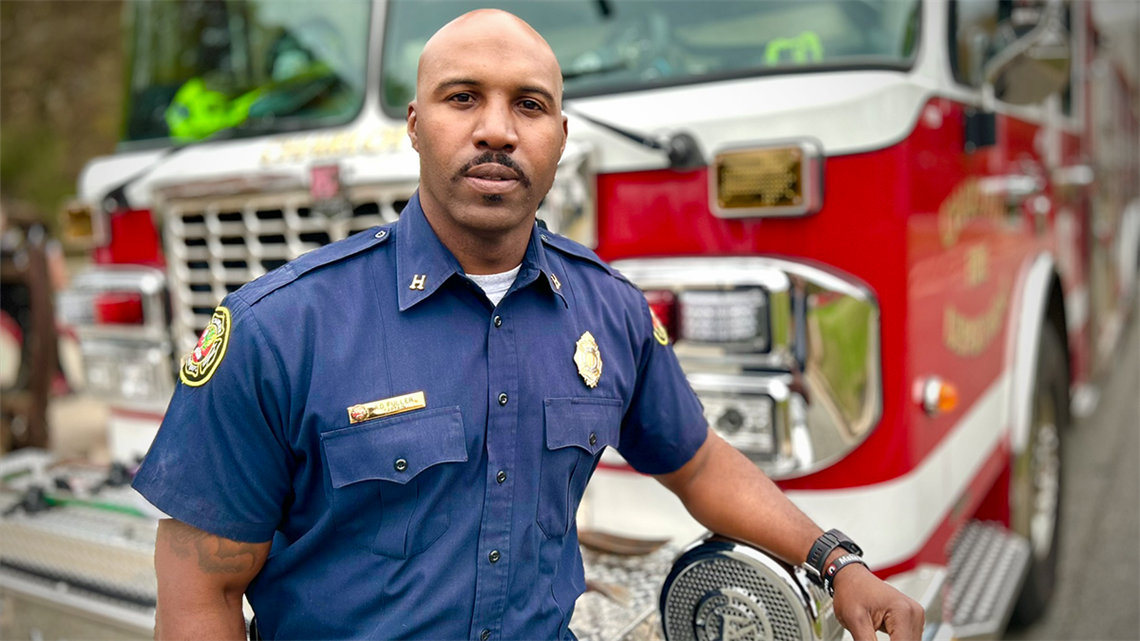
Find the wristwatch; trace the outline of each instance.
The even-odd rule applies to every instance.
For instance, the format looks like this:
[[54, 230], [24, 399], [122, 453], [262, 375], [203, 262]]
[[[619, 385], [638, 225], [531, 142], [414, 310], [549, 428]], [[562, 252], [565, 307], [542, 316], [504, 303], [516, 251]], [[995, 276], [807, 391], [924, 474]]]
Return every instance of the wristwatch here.
[[805, 565], [814, 580], [821, 586], [826, 562], [832, 551], [839, 547], [850, 553], [861, 557], [863, 553], [862, 549], [843, 533], [836, 529], [831, 529], [817, 539], [810, 550]]

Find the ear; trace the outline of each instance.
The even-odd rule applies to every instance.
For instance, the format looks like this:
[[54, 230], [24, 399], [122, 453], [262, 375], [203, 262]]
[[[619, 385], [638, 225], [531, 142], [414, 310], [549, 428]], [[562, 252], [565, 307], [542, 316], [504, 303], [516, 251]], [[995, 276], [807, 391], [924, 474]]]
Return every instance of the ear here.
[[406, 121], [407, 125], [407, 133], [413, 148], [418, 152], [418, 138], [416, 130], [417, 117], [416, 110], [416, 104], [414, 100], [408, 104]]
[[568, 137], [568, 120], [566, 115], [562, 115], [562, 121], [563, 139], [561, 145], [560, 155], [565, 149], [567, 143]]

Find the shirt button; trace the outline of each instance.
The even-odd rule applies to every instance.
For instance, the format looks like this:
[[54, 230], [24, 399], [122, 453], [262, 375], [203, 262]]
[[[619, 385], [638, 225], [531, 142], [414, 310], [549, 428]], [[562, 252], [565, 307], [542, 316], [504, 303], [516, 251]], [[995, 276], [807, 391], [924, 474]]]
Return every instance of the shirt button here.
[[501, 393], [498, 397], [498, 401], [501, 406], [505, 406], [506, 405], [508, 401], [508, 397], [506, 393]]
[[408, 465], [407, 461], [402, 458], [396, 460], [394, 466], [395, 470], [399, 472], [403, 472], [407, 469]]
[[483, 629], [480, 636], [481, 641], [488, 641], [491, 635], [491, 631], [488, 629]]
[[496, 476], [496, 481], [500, 484], [504, 483], [507, 478], [507, 475], [505, 471], [499, 471]]
[[501, 316], [497, 315], [494, 318], [493, 322], [495, 327], [497, 328], [501, 327], [502, 323], [502, 319]]
[[493, 564], [498, 562], [501, 556], [498, 550], [492, 550], [489, 555], [489, 561]]
[[591, 432], [589, 436], [589, 444], [592, 446], [596, 445], [597, 441], [596, 433]]

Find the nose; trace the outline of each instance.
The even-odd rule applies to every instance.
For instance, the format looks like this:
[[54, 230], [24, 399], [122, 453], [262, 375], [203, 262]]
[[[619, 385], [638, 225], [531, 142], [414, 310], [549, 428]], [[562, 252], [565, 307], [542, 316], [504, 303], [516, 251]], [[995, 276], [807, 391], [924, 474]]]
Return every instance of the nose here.
[[518, 136], [510, 103], [504, 100], [489, 100], [481, 111], [481, 117], [473, 133], [473, 143], [480, 149], [513, 151], [518, 143]]

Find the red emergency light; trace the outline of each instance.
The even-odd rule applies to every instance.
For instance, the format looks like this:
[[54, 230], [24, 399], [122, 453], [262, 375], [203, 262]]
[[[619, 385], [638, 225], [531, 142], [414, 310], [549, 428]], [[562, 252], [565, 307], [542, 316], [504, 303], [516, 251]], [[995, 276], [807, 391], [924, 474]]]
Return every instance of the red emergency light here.
[[97, 324], [130, 325], [142, 325], [144, 320], [144, 314], [142, 298], [141, 294], [130, 292], [106, 292], [98, 295], [94, 301], [94, 319]]
[[99, 264], [134, 264], [158, 267], [166, 267], [159, 235], [150, 211], [145, 209], [136, 210], [122, 210], [111, 213], [109, 218], [110, 228], [110, 236], [108, 244], [95, 250], [94, 261]]

